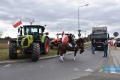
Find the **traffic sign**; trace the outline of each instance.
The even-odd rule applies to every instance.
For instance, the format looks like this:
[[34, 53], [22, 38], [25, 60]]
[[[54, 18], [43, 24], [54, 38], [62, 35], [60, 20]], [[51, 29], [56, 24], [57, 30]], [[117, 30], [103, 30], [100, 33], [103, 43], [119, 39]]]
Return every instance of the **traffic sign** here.
[[81, 35], [82, 34], [78, 34], [79, 38]]
[[116, 37], [120, 34], [118, 32], [114, 32], [113, 36], [114, 35]]

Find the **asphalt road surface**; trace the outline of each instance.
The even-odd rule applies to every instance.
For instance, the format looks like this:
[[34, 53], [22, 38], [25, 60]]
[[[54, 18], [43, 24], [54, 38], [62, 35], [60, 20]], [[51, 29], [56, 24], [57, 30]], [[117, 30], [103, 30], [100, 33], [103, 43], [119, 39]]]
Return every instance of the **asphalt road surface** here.
[[[73, 54], [66, 55], [66, 58], [64, 62], [61, 62], [60, 58], [59, 60], [59, 57], [48, 59], [40, 60], [37, 62], [30, 62], [18, 63], [8, 64], [4, 64], [0, 65], [0, 80], [70, 80], [79, 78], [86, 75], [91, 74], [91, 72], [99, 72], [99, 71], [101, 67], [107, 60], [107, 58], [103, 58], [103, 51], [96, 51], [96, 54], [93, 55], [89, 46], [83, 54], [77, 54], [76, 58], [76, 62], [73, 61]], [[72, 51], [71, 53], [73, 53]]]

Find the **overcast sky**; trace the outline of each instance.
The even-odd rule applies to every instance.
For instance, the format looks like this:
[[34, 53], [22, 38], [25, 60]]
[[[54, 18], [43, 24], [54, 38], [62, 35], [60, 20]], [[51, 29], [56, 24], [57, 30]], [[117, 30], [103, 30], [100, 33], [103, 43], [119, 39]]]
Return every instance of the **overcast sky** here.
[[[0, 3], [0, 31], [4, 32], [3, 37], [5, 36], [16, 37], [17, 33], [17, 28], [13, 28], [12, 24], [16, 19], [20, 18], [23, 24], [24, 25], [29, 24], [29, 21], [34, 18], [35, 20], [36, 21], [32, 24], [47, 25], [45, 32], [49, 32], [49, 36], [52, 37], [57, 37], [54, 35], [58, 32], [62, 32], [63, 31], [68, 32], [72, 32], [77, 38], [78, 32], [78, 6], [82, 6], [80, 7], [79, 8], [79, 12], [80, 18], [79, 16], [80, 23], [79, 21], [80, 25], [79, 27], [82, 31], [82, 36], [85, 36], [85, 31], [87, 36], [89, 34], [90, 34], [92, 30], [92, 27], [96, 27], [96, 26], [100, 27], [103, 26], [107, 26], [108, 30], [108, 31], [112, 37], [114, 32], [119, 32], [120, 34], [120, 0], [35, 0], [37, 1], [33, 0], [1, 0]], [[85, 4], [89, 4], [88, 6], [84, 6], [82, 5], [87, 5]]]

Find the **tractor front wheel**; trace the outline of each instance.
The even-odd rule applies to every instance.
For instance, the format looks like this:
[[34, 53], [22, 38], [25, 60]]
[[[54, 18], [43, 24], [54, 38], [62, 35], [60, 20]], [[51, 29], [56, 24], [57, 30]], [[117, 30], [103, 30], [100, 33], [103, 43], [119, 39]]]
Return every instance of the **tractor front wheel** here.
[[9, 55], [10, 59], [16, 59], [17, 58], [16, 47], [16, 43], [14, 42], [10, 42], [9, 47]]
[[39, 60], [40, 51], [40, 47], [39, 43], [33, 43], [33, 47], [32, 56], [32, 61], [35, 62]]

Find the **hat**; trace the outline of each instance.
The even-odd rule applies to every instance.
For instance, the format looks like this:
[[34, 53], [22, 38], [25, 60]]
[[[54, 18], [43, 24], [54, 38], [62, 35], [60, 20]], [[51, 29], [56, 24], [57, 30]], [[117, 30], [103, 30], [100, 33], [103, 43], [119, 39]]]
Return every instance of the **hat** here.
[[64, 35], [64, 31], [63, 30], [62, 35]]

